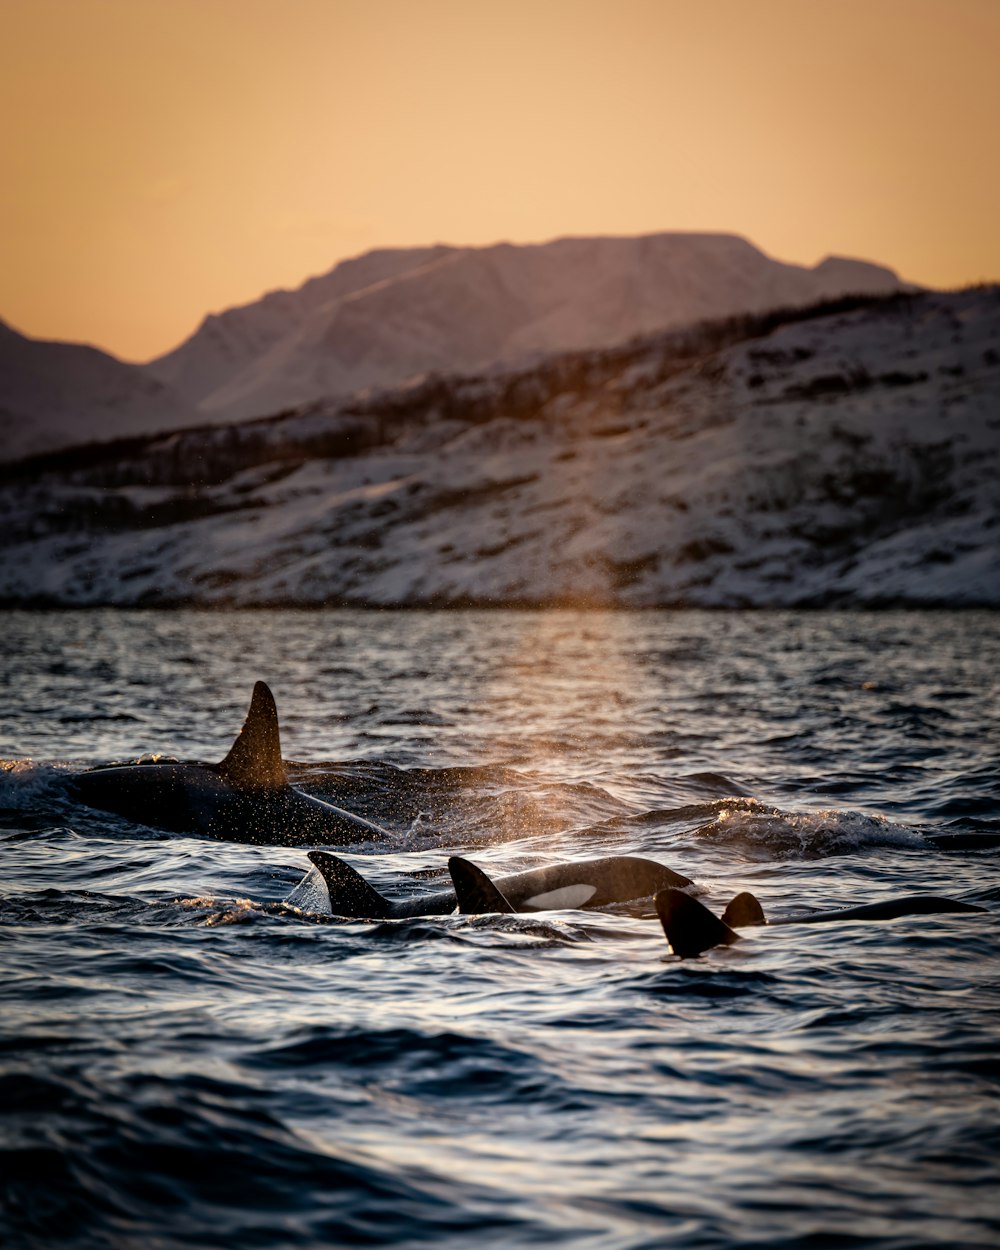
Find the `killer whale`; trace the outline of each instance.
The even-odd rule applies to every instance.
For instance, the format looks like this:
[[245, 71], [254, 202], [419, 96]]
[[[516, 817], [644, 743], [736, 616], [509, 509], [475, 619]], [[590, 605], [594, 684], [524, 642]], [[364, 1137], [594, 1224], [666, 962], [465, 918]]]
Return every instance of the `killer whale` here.
[[683, 890], [694, 883], [657, 862], [637, 857], [621, 856], [569, 862], [493, 880], [475, 864], [461, 856], [451, 856], [448, 862], [460, 914], [520, 913], [570, 909], [595, 909], [614, 904], [649, 899], [665, 889]]
[[330, 913], [346, 917], [393, 918], [451, 914], [457, 907], [462, 914], [480, 914], [493, 911], [533, 912], [576, 907], [592, 908], [649, 897], [668, 887], [691, 886], [689, 879], [654, 861], [632, 856], [612, 856], [564, 863], [508, 875], [493, 882], [471, 862], [455, 855], [447, 861], [454, 888], [412, 898], [388, 899], [373, 888], [363, 876], [339, 857], [324, 851], [310, 851], [307, 856], [321, 874], [328, 890]]
[[243, 727], [225, 758], [218, 765], [157, 762], [95, 768], [76, 774], [69, 783], [72, 795], [86, 806], [117, 814], [139, 823], [176, 832], [194, 833], [237, 842], [289, 845], [342, 844], [385, 840], [389, 835], [377, 825], [322, 800], [309, 796], [289, 785], [281, 753], [278, 717], [273, 695], [265, 682], [257, 681]]
[[768, 921], [759, 900], [748, 892], [739, 894], [730, 902], [720, 919], [698, 900], [680, 890], [668, 888], [656, 894], [654, 901], [666, 938], [672, 949], [680, 958], [690, 958], [716, 946], [733, 944], [741, 939], [734, 927], [821, 923], [861, 920], [886, 920], [904, 916], [952, 913], [985, 912], [985, 908], [946, 897], [923, 895], [905, 896], [883, 902], [842, 909], [822, 911]]

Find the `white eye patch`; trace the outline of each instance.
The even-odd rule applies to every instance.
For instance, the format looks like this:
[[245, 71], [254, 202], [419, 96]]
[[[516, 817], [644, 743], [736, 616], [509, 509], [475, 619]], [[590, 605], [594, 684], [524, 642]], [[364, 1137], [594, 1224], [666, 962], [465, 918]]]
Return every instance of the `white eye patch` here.
[[540, 910], [552, 910], [582, 907], [596, 892], [597, 887], [590, 884], [582, 883], [539, 894], [525, 900], [522, 905], [523, 909]]

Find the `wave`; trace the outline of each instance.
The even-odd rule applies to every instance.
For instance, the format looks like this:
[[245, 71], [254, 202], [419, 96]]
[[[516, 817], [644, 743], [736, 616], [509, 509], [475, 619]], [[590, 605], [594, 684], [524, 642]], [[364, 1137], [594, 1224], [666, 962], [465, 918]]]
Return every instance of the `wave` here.
[[72, 766], [40, 763], [30, 759], [0, 759], [0, 811], [25, 812], [37, 806], [39, 802], [56, 796], [66, 778], [71, 774]]
[[277, 1098], [264, 1086], [191, 1074], [167, 1077], [146, 1072], [110, 1077], [74, 1072], [63, 1074], [18, 1073], [0, 1076], [0, 1095], [5, 1131], [0, 1157], [0, 1226], [15, 1244], [96, 1246], [153, 1238], [158, 1246], [311, 1245], [397, 1245], [421, 1219], [430, 1220], [443, 1231], [484, 1224], [515, 1231], [519, 1219], [499, 1213], [471, 1215], [459, 1191], [454, 1198], [442, 1198], [440, 1181], [427, 1169], [391, 1165], [330, 1136], [305, 1135], [288, 1126]]
[[752, 799], [721, 803], [712, 820], [695, 830], [695, 836], [702, 841], [732, 848], [752, 857], [766, 859], [813, 859], [852, 853], [875, 847], [926, 848], [928, 842], [918, 830], [896, 824], [885, 817], [852, 810], [830, 809], [815, 811], [784, 811]]

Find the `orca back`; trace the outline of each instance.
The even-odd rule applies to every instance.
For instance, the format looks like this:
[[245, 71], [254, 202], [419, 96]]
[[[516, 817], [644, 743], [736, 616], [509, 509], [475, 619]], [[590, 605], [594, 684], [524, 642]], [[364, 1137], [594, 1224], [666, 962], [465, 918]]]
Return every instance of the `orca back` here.
[[925, 895], [911, 895], [844, 909], [817, 912], [785, 918], [772, 922], [778, 924], [820, 923], [848, 921], [870, 921], [889, 920], [907, 916], [955, 913], [966, 913], [985, 912], [986, 908], [946, 897]]
[[655, 861], [636, 856], [607, 856], [585, 860], [572, 861], [510, 875], [497, 880], [496, 885], [517, 911], [537, 911], [576, 908], [595, 908], [652, 897], [661, 890], [692, 885], [688, 878]]
[[69, 782], [69, 789], [74, 798], [92, 808], [113, 813], [135, 823], [182, 833], [202, 828], [208, 812], [229, 794], [229, 786], [212, 768], [175, 762], [150, 763], [100, 767], [77, 773]]

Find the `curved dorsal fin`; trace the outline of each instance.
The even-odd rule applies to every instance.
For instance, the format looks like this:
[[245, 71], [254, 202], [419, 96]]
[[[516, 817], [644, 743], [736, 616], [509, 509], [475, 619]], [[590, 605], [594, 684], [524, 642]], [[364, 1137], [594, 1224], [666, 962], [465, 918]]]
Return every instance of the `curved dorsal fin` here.
[[243, 726], [227, 756], [218, 766], [218, 771], [237, 787], [251, 789], [277, 788], [288, 784], [281, 755], [278, 719], [273, 695], [265, 682], [258, 681], [255, 685], [251, 703]]
[[668, 888], [655, 894], [654, 902], [666, 937], [674, 953], [682, 959], [699, 955], [704, 951], [718, 945], [731, 944], [739, 940], [739, 936], [696, 899], [675, 888]]
[[721, 918], [722, 922], [728, 925], [732, 928], [764, 925], [768, 923], [762, 907], [758, 899], [752, 893], [744, 891], [736, 895], [727, 906]]
[[453, 856], [447, 861], [458, 901], [458, 909], [461, 914], [513, 913], [515, 909], [499, 889], [482, 870], [464, 858]]
[[341, 859], [325, 851], [309, 851], [308, 857], [322, 875], [328, 890], [331, 914], [343, 917], [385, 918], [392, 915], [392, 905], [369, 884], [356, 870]]

